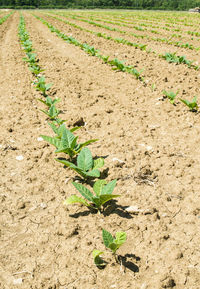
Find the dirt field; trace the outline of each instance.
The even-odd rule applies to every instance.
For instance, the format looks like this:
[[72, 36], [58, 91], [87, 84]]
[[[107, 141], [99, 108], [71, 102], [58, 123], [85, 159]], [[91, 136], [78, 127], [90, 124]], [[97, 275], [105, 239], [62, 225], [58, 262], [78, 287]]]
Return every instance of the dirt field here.
[[[178, 98], [184, 98], [190, 100], [196, 95], [199, 103], [200, 70], [195, 70], [183, 64], [177, 65], [166, 61], [153, 54], [97, 37], [56, 20], [39, 12], [33, 12], [43, 18], [64, 33], [93, 46], [112, 59], [115, 57], [143, 71], [144, 82], [139, 81], [132, 75], [114, 70], [97, 58], [88, 55], [83, 50], [64, 41], [28, 12], [23, 12], [30, 38], [48, 83], [54, 83], [49, 95], [61, 98], [59, 108], [63, 110], [62, 118], [67, 120], [67, 126], [72, 127], [82, 118], [85, 125], [78, 132], [81, 141], [97, 138], [100, 140], [90, 146], [93, 156], [105, 156], [105, 172], [109, 181], [117, 178], [117, 186], [114, 192], [121, 195], [116, 204], [109, 206], [102, 215], [91, 213], [87, 208], [77, 205], [65, 207], [62, 202], [76, 191], [71, 182], [76, 174], [55, 161], [54, 148], [39, 138], [40, 134], [51, 135], [46, 116], [39, 111], [45, 107], [36, 100], [41, 96], [33, 87], [34, 78], [23, 59], [25, 54], [20, 45], [18, 34], [19, 13], [17, 11], [0, 26], [0, 77], [1, 115], [0, 153], [1, 165], [0, 175], [1, 183], [0, 193], [1, 207], [0, 237], [1, 243], [0, 288], [5, 289], [21, 288], [26, 289], [100, 289], [104, 288], [129, 289], [160, 289], [164, 288], [189, 289], [200, 289], [200, 252], [199, 248], [200, 198], [200, 112], [191, 112]], [[94, 248], [106, 252], [101, 235], [102, 227], [114, 234], [118, 231], [126, 231], [128, 240], [118, 251], [123, 260], [123, 264], [117, 264], [108, 254], [109, 264], [101, 271], [93, 263], [92, 252]], [[179, 55], [185, 55], [189, 60], [199, 61], [199, 51], [180, 48], [148, 40], [147, 45], [159, 53], [175, 52]], [[120, 37], [119, 33], [104, 30], [73, 19], [72, 22], [98, 32], [104, 32], [114, 37]], [[163, 90], [179, 91], [175, 106], [163, 97]], [[196, 38], [189, 41], [196, 46], [200, 46], [200, 41]], [[135, 42], [134, 37], [123, 37]], [[200, 18], [195, 17], [196, 24], [200, 23]]]

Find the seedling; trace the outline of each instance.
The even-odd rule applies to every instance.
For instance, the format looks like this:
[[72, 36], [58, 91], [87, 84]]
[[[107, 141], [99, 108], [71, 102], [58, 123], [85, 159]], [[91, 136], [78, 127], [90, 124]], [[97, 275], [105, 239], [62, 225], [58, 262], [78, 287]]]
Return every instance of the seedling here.
[[44, 69], [40, 69], [42, 68], [38, 65], [34, 63], [30, 65], [32, 66], [29, 67], [29, 69], [33, 74], [37, 76], [39, 74], [44, 71]]
[[43, 76], [39, 78], [39, 80], [38, 78], [36, 82], [34, 82], [36, 90], [41, 91], [44, 96], [46, 97], [47, 95], [46, 96], [46, 91], [47, 91], [51, 88], [52, 84], [46, 84], [45, 79], [45, 77]]
[[[78, 144], [77, 141], [78, 137], [75, 137], [71, 129], [71, 131], [67, 129], [63, 123], [58, 129], [55, 124], [52, 124], [50, 125], [54, 131], [57, 135], [58, 136], [53, 137], [41, 135], [41, 136], [43, 139], [56, 147], [56, 151], [54, 152], [58, 153], [62, 152], [68, 154], [70, 157], [71, 158], [75, 155], [79, 153], [82, 149], [84, 147], [92, 143], [97, 141], [97, 139], [95, 139], [89, 140], [83, 143]], [[76, 127], [73, 131], [77, 129]]]
[[103, 229], [102, 232], [102, 234], [104, 245], [112, 251], [113, 255], [116, 255], [116, 251], [125, 243], [126, 239], [126, 233], [124, 232], [117, 232], [116, 234], [116, 238], [115, 238], [107, 231]]
[[195, 96], [191, 102], [187, 100], [181, 99], [180, 99], [187, 107], [188, 105], [188, 108], [192, 111], [198, 111], [197, 97]]
[[96, 210], [100, 213], [101, 211], [101, 207], [110, 200], [120, 196], [121, 195], [113, 195], [112, 193], [114, 189], [116, 184], [116, 180], [111, 181], [107, 184], [105, 180], [99, 180], [94, 183], [93, 189], [95, 194], [94, 194], [88, 189], [86, 187], [79, 183], [73, 182], [72, 183], [74, 186], [81, 194], [85, 199], [82, 198], [75, 195], [73, 195], [64, 201], [64, 204], [68, 205], [69, 204], [80, 203], [90, 208], [92, 208]]
[[[114, 257], [117, 263], [119, 262], [118, 256], [116, 254], [117, 250], [126, 242], [127, 236], [125, 232], [116, 232], [116, 237], [114, 238], [111, 233], [103, 229], [102, 232], [102, 236], [105, 247], [111, 250]], [[92, 255], [93, 253], [94, 261], [95, 265], [100, 269], [104, 268], [106, 264], [106, 262], [100, 257], [104, 252], [94, 249]]]
[[171, 104], [174, 104], [175, 100], [176, 95], [177, 97], [178, 91], [175, 93], [172, 91], [165, 91], [164, 89], [163, 93], [169, 100]]
[[38, 56], [34, 53], [28, 52], [27, 54], [26, 52], [27, 58], [23, 58], [24, 61], [30, 63], [31, 64], [37, 62], [36, 56]]
[[100, 172], [98, 169], [104, 166], [104, 160], [103, 158], [99, 158], [94, 160], [90, 151], [89, 148], [86, 147], [82, 149], [77, 158], [77, 165], [76, 165], [73, 163], [66, 160], [58, 159], [56, 159], [57, 161], [74, 170], [75, 171], [85, 179], [86, 179], [90, 177], [100, 177]]
[[51, 105], [48, 111], [42, 110], [41, 111], [47, 115], [51, 120], [56, 120], [57, 116], [60, 114], [60, 110], [57, 109], [54, 104], [52, 105]]
[[45, 101], [41, 99], [38, 99], [38, 100], [50, 108], [51, 106], [56, 104], [57, 103], [61, 101], [61, 99], [60, 98], [52, 99], [48, 96], [45, 98]]
[[93, 250], [92, 255], [93, 253], [94, 262], [96, 266], [100, 269], [103, 269], [105, 267], [106, 263], [100, 256], [104, 253], [104, 252], [97, 250]]

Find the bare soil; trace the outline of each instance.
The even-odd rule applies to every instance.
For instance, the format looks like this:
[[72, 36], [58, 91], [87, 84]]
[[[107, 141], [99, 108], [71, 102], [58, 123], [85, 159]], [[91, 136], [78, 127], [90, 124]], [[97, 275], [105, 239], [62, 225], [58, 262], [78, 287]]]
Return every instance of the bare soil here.
[[[116, 71], [96, 58], [88, 55], [78, 47], [69, 44], [60, 39], [39, 21], [27, 12], [23, 12], [30, 37], [48, 82], [53, 83], [50, 95], [61, 98], [60, 108], [63, 112], [62, 117], [71, 128], [82, 118], [85, 126], [77, 132], [81, 141], [98, 137], [98, 142], [90, 146], [93, 156], [105, 156], [105, 172], [108, 180], [117, 179], [117, 186], [114, 192], [121, 195], [117, 202], [109, 206], [102, 215], [92, 213], [87, 209], [78, 205], [66, 207], [62, 203], [67, 197], [76, 192], [71, 182], [76, 175], [55, 161], [56, 156], [52, 147], [38, 138], [41, 134], [52, 135], [46, 117], [39, 111], [45, 107], [36, 100], [41, 96], [33, 87], [34, 78], [30, 72], [27, 65], [22, 59], [25, 55], [20, 45], [18, 35], [19, 13], [16, 13], [0, 26], [0, 71], [1, 121], [0, 150], [1, 168], [0, 172], [1, 186], [0, 190], [1, 210], [0, 232], [1, 248], [0, 288], [5, 289], [15, 288], [50, 289], [82, 289], [116, 288], [153, 289], [171, 288], [182, 289], [200, 289], [200, 253], [199, 249], [200, 195], [200, 146], [200, 114], [191, 112], [178, 99], [175, 106], [161, 96], [163, 90], [180, 90], [178, 96], [190, 99], [195, 95], [199, 96], [199, 85], [200, 73], [182, 65], [173, 65], [131, 48], [95, 38], [91, 35], [70, 29], [73, 36], [113, 55], [117, 49], [118, 59], [123, 59], [124, 54], [131, 55], [133, 64], [137, 58], [140, 65], [145, 67], [145, 79], [149, 81], [146, 85], [128, 74]], [[118, 265], [107, 252], [105, 257], [109, 262], [103, 270], [96, 268], [93, 262], [92, 252], [95, 248], [106, 252], [101, 235], [102, 227], [110, 232], [123, 231], [127, 232], [127, 242], [118, 250], [123, 262]], [[69, 30], [66, 25], [48, 18], [49, 22], [67, 34]]]

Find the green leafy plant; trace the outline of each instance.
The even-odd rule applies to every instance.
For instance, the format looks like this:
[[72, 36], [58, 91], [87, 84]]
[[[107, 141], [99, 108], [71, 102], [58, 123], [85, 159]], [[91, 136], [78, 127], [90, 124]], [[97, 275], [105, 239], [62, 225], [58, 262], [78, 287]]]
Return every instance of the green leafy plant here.
[[117, 231], [115, 239], [109, 232], [104, 229], [102, 230], [102, 234], [104, 245], [112, 251], [113, 255], [115, 255], [117, 250], [126, 242], [126, 239], [127, 237], [125, 232], [118, 232]]
[[[106, 248], [110, 249], [117, 263], [119, 262], [119, 258], [116, 253], [119, 248], [126, 242], [127, 237], [126, 233], [122, 231], [118, 232], [117, 231], [114, 238], [111, 233], [104, 229], [102, 231], [102, 236], [103, 242]], [[106, 264], [106, 263], [100, 256], [105, 252], [98, 250], [94, 249], [92, 253], [93, 255], [95, 265], [100, 269], [104, 268]]]
[[180, 99], [182, 103], [183, 102], [187, 107], [188, 105], [188, 108], [192, 111], [198, 111], [197, 97], [195, 96], [191, 102], [187, 100], [183, 99]]
[[42, 77], [38, 78], [36, 82], [34, 82], [34, 83], [36, 90], [41, 91], [44, 96], [48, 96], [46, 95], [46, 91], [47, 91], [51, 88], [52, 84], [46, 84], [45, 79], [45, 77], [44, 76], [40, 76]]
[[43, 139], [56, 147], [56, 151], [54, 152], [58, 153], [62, 152], [68, 154], [71, 158], [82, 150], [82, 148], [92, 143], [97, 141], [97, 139], [95, 139], [89, 140], [83, 143], [78, 144], [77, 142], [78, 136], [75, 137], [73, 133], [71, 133], [77, 129], [78, 128], [75, 128], [71, 130], [66, 129], [66, 126], [63, 124], [57, 128], [55, 124], [50, 124], [51, 127], [56, 134], [56, 135], [57, 136], [53, 137], [42, 135], [41, 136]]
[[54, 104], [50, 106], [48, 111], [42, 110], [41, 111], [47, 115], [51, 120], [56, 120], [57, 116], [60, 114], [60, 110], [57, 109]]
[[33, 63], [37, 62], [36, 56], [37, 56], [35, 53], [29, 52], [25, 54], [28, 56], [25, 58], [23, 58], [24, 61], [32, 64]]
[[35, 75], [37, 76], [39, 74], [45, 70], [43, 69], [38, 65], [34, 63], [33, 64], [32, 63], [30, 67], [29, 65], [29, 70]]
[[171, 104], [174, 104], [176, 96], [177, 96], [178, 92], [178, 90], [175, 94], [173, 91], [168, 91], [164, 90], [163, 93], [169, 100]]
[[86, 147], [82, 149], [77, 158], [77, 165], [76, 165], [73, 163], [66, 160], [59, 159], [55, 159], [59, 162], [72, 169], [78, 173], [79, 175], [85, 179], [89, 178], [90, 177], [100, 177], [100, 172], [98, 169], [104, 166], [104, 160], [103, 158], [93, 159], [90, 151], [89, 148]]
[[107, 184], [105, 180], [99, 180], [94, 183], [93, 190], [94, 190], [94, 194], [88, 189], [80, 183], [72, 182], [73, 186], [77, 189], [84, 198], [84, 199], [75, 195], [70, 196], [69, 198], [64, 201], [64, 204], [68, 205], [69, 204], [79, 203], [91, 208], [95, 209], [100, 212], [101, 212], [101, 208], [104, 204], [113, 199], [120, 196], [121, 195], [113, 195], [112, 193], [114, 189], [116, 184], [116, 180], [111, 181]]
[[50, 108], [51, 106], [57, 104], [55, 103], [59, 103], [61, 100], [62, 99], [58, 98], [53, 99], [48, 96], [44, 99], [46, 100], [38, 99], [38, 100]]
[[95, 265], [100, 269], [103, 269], [105, 267], [106, 263], [100, 256], [104, 253], [104, 252], [97, 250], [93, 250], [92, 254], [93, 256]]

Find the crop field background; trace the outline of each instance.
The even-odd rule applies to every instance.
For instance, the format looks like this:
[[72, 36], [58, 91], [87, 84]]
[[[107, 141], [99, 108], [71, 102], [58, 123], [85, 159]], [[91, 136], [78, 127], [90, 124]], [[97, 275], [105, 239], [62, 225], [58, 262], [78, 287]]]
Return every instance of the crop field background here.
[[[1, 99], [0, 114], [1, 131], [0, 138], [1, 179], [0, 196], [1, 203], [0, 234], [1, 243], [0, 288], [5, 289], [17, 288], [28, 289], [98, 289], [102, 288], [131, 289], [160, 289], [165, 288], [200, 289], [200, 252], [199, 248], [200, 202], [200, 117], [198, 109], [200, 102], [200, 15], [183, 12], [105, 11], [42, 10], [14, 12], [2, 10], [0, 14], [0, 95]], [[40, 135], [53, 136], [48, 116], [40, 111], [46, 107], [37, 100], [47, 95], [39, 89], [38, 80], [41, 75], [45, 77], [46, 84], [53, 84], [46, 89], [51, 99], [60, 98], [56, 106], [60, 111], [59, 117], [64, 120], [67, 128], [82, 127], [73, 133], [79, 137], [79, 143], [92, 139], [99, 139], [89, 145], [93, 157], [104, 158], [104, 166], [100, 169], [102, 177], [108, 182], [117, 179], [114, 195], [121, 195], [114, 201], [109, 201], [101, 215], [80, 204], [67, 205], [62, 203], [70, 196], [78, 193], [71, 181], [80, 182], [75, 172], [57, 162], [55, 158], [64, 157], [64, 153], [56, 154], [53, 146], [44, 140]], [[120, 231], [126, 232], [127, 240], [118, 250], [118, 263], [105, 247], [102, 240], [102, 228], [114, 234]], [[94, 249], [105, 252], [102, 256], [108, 263], [101, 269], [95, 266], [92, 254]], [[35, 56], [25, 53], [22, 31], [24, 26], [29, 38], [29, 48]], [[38, 76], [35, 70], [42, 69]], [[85, 187], [91, 187], [89, 181]]]

